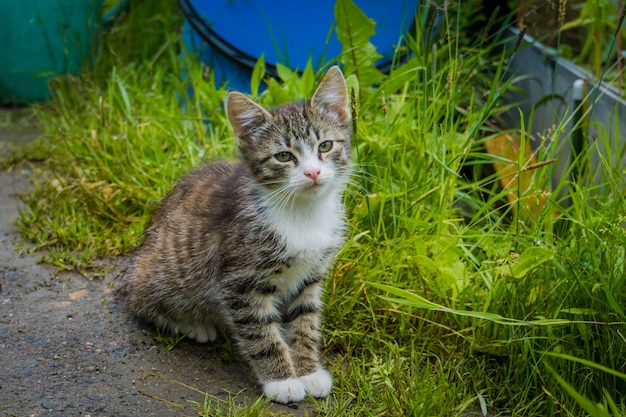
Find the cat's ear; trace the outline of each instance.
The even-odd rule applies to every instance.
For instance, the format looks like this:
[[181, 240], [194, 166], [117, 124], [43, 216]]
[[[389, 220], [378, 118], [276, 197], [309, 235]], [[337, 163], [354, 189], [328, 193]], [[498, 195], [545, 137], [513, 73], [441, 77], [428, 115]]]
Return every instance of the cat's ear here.
[[349, 122], [351, 118], [346, 81], [341, 71], [338, 66], [333, 66], [328, 69], [316, 91], [311, 99], [311, 103], [313, 107], [322, 108], [335, 117], [341, 122]]
[[248, 143], [254, 140], [254, 135], [252, 135], [256, 129], [273, 118], [270, 113], [243, 94], [236, 91], [231, 91], [226, 98], [226, 108], [228, 117], [232, 128], [237, 138], [240, 143]]

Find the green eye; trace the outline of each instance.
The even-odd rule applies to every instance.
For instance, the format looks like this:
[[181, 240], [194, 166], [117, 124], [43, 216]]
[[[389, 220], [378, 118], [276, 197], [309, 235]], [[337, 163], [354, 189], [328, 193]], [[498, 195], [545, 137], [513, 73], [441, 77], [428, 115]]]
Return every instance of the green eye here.
[[332, 149], [333, 143], [332, 141], [327, 141], [323, 142], [319, 145], [318, 150], [320, 153], [324, 153], [328, 152]]
[[278, 161], [283, 162], [288, 162], [295, 159], [294, 155], [291, 153], [286, 151], [282, 151], [274, 155], [274, 156]]

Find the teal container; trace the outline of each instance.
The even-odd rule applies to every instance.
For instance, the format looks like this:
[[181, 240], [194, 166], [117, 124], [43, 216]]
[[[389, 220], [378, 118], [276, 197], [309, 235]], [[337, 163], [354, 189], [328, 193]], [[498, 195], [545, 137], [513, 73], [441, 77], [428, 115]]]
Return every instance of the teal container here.
[[51, 97], [48, 82], [52, 77], [69, 74], [77, 74], [82, 66], [89, 63], [91, 55], [99, 40], [103, 0], [0, 0], [0, 39], [3, 43], [0, 58], [0, 104], [25, 104], [44, 101]]

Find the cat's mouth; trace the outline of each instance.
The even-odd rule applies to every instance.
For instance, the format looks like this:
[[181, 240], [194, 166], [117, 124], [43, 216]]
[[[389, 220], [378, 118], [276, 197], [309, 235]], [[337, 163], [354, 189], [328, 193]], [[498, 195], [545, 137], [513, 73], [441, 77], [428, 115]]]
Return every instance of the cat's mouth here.
[[320, 181], [319, 179], [317, 180], [308, 181], [303, 188], [306, 190], [311, 190], [320, 189], [325, 183], [324, 181]]
[[304, 197], [311, 196], [315, 196], [322, 192], [324, 188], [325, 183], [317, 181], [316, 182], [310, 181], [299, 184], [299, 194]]

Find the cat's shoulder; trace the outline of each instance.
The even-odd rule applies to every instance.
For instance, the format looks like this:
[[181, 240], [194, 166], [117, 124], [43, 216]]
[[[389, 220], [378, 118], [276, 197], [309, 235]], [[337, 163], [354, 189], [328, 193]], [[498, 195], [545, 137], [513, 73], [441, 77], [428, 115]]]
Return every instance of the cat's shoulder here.
[[181, 179], [181, 183], [208, 183], [217, 185], [224, 181], [235, 178], [241, 177], [245, 170], [246, 170], [244, 165], [238, 162], [230, 161], [214, 161], [203, 165], [194, 169], [188, 173]]
[[240, 163], [227, 161], [219, 161], [206, 164], [190, 171], [180, 178], [167, 195], [161, 202], [159, 209], [155, 215], [154, 221], [157, 221], [167, 215], [176, 211], [189, 212], [205, 212], [209, 206], [215, 207], [223, 206], [226, 201], [232, 199], [233, 194], [245, 187], [248, 175], [245, 166]]
[[173, 188], [170, 194], [170, 198], [176, 198], [200, 192], [200, 193], [205, 194], [221, 190], [228, 190], [232, 191], [247, 181], [248, 173], [246, 167], [241, 163], [226, 161], [216, 161], [204, 165], [194, 169], [183, 176], [176, 184]]

